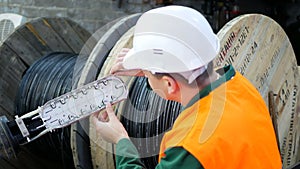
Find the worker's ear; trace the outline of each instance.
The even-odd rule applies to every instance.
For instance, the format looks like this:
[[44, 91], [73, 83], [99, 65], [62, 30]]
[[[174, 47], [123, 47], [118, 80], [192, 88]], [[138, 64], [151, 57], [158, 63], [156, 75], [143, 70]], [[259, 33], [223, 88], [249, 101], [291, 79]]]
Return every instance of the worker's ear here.
[[162, 79], [164, 82], [165, 90], [167, 93], [167, 94], [172, 96], [173, 95], [179, 90], [179, 86], [177, 81], [173, 78], [169, 76], [163, 76]]

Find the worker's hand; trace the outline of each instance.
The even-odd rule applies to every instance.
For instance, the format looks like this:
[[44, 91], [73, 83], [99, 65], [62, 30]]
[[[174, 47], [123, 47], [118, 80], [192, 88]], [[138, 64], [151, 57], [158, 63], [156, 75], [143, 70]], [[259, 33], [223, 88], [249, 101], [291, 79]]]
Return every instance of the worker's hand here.
[[92, 116], [92, 121], [94, 124], [96, 128], [97, 134], [106, 141], [112, 143], [116, 144], [117, 142], [123, 138], [127, 138], [129, 139], [127, 132], [121, 123], [116, 116], [113, 109], [110, 104], [107, 104], [106, 108], [106, 112], [102, 113], [104, 114], [94, 113]]
[[143, 74], [142, 70], [138, 69], [129, 70], [124, 68], [123, 65], [123, 61], [125, 56], [128, 52], [131, 49], [127, 48], [123, 48], [118, 55], [115, 62], [112, 67], [110, 71], [111, 74], [122, 76], [144, 76], [144, 72]]

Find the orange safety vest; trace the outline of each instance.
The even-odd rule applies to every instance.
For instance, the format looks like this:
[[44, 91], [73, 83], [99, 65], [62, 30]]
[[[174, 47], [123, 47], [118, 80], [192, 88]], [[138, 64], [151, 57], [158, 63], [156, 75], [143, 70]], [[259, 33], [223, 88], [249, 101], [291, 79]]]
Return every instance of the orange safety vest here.
[[169, 148], [176, 147], [182, 147], [198, 159], [205, 169], [278, 169], [282, 168], [280, 154], [277, 145], [276, 138], [269, 113], [264, 101], [258, 91], [251, 85], [249, 81], [237, 72], [233, 78], [221, 84], [213, 90], [190, 106], [185, 109], [178, 117], [175, 122], [172, 129], [164, 135], [161, 145], [160, 151], [159, 160], [165, 156], [164, 152]]

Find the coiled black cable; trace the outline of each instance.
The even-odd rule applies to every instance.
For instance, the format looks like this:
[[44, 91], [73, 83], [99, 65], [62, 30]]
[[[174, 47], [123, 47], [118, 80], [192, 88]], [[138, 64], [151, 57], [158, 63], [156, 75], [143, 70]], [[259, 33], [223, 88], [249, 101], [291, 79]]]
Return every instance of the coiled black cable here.
[[[15, 101], [15, 115], [22, 115], [36, 109], [48, 101], [65, 93], [72, 90], [72, 83], [73, 69], [78, 55], [76, 54], [64, 52], [53, 52], [41, 58], [31, 65], [29, 69], [24, 73]], [[40, 157], [52, 162], [58, 163], [65, 169], [73, 168], [73, 162], [72, 153], [70, 145], [70, 126], [47, 134], [25, 146], [31, 151]]]

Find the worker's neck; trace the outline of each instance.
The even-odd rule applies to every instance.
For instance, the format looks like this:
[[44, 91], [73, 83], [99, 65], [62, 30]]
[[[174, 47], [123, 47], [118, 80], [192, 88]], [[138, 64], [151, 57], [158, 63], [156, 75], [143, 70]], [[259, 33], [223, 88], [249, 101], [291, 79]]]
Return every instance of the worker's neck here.
[[210, 76], [211, 77], [205, 80], [205, 81], [200, 84], [202, 85], [195, 85], [191, 87], [191, 86], [182, 85], [181, 88], [181, 99], [180, 103], [184, 106], [186, 106], [192, 99], [196, 95], [203, 89], [208, 85], [215, 81], [219, 78], [219, 74], [215, 72]]

